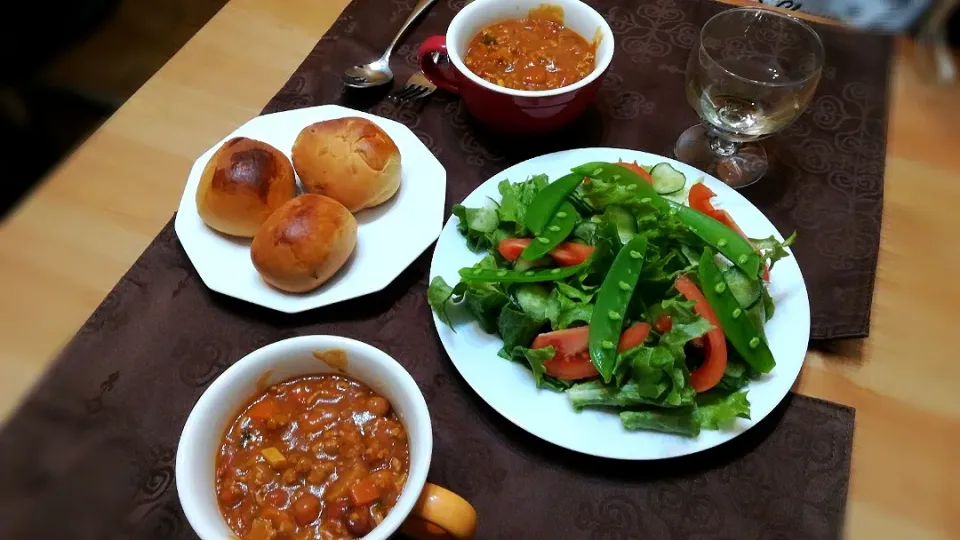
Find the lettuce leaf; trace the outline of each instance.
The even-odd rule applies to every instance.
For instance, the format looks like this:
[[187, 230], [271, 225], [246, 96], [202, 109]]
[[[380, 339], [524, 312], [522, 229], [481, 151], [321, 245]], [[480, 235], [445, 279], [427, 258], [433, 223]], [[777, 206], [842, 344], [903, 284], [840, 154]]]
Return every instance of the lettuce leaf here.
[[631, 381], [619, 387], [615, 385], [606, 385], [597, 380], [574, 384], [566, 393], [571, 405], [578, 410], [588, 406], [630, 407], [641, 405], [659, 404], [658, 397], [668, 388], [666, 383], [650, 385], [639, 384]]
[[627, 430], [647, 430], [678, 434], [690, 437], [697, 437], [702, 429], [718, 430], [731, 428], [737, 417], [749, 419], [749, 404], [744, 391], [725, 395], [711, 391], [698, 396], [696, 406], [667, 409], [649, 409], [633, 411], [625, 411], [620, 413], [621, 422]]
[[545, 373], [544, 362], [553, 358], [555, 351], [551, 345], [546, 347], [537, 349], [532, 349], [524, 347], [518, 347], [514, 349], [514, 356], [522, 355], [526, 360], [533, 373], [537, 388], [542, 388], [544, 376]]
[[766, 321], [768, 321], [773, 317], [775, 310], [775, 304], [771, 295], [766, 287], [761, 288], [761, 298], [763, 303], [765, 316]]
[[525, 365], [530, 368], [534, 375], [537, 388], [559, 392], [563, 392], [574, 384], [572, 382], [557, 379], [546, 374], [543, 365], [546, 361], [553, 357], [555, 351], [551, 345], [540, 349], [532, 349], [525, 347], [517, 347], [510, 352], [503, 349], [497, 354], [506, 359]]
[[549, 177], [545, 175], [536, 175], [521, 183], [513, 183], [508, 180], [501, 181], [498, 187], [501, 197], [498, 213], [500, 221], [513, 224], [512, 233], [516, 236], [525, 236], [527, 231], [523, 224], [527, 207], [531, 204], [536, 195], [548, 184]]
[[427, 290], [427, 298], [428, 304], [435, 313], [440, 321], [447, 325], [452, 327], [452, 322], [448, 310], [453, 305], [461, 301], [466, 288], [466, 284], [461, 282], [454, 287], [450, 287], [441, 276], [437, 276], [430, 283]]
[[533, 317], [508, 303], [501, 310], [497, 324], [498, 331], [504, 343], [504, 350], [513, 351], [518, 347], [528, 347], [544, 325], [545, 321]]
[[728, 359], [724, 374], [720, 382], [713, 389], [717, 391], [727, 393], [738, 391], [747, 385], [751, 380], [757, 376], [756, 372], [752, 370], [732, 347], [728, 349]]
[[593, 246], [596, 242], [596, 236], [598, 225], [596, 222], [588, 220], [583, 220], [576, 225], [572, 233], [572, 238], [586, 244]]
[[667, 391], [658, 396], [657, 404], [670, 407], [689, 405], [693, 403], [695, 392], [689, 383], [689, 376], [685, 367], [683, 358], [678, 359], [666, 348], [662, 346], [652, 347], [639, 346], [624, 353], [629, 360], [631, 380], [639, 385], [650, 387], [662, 384], [666, 385]]
[[682, 324], [694, 322], [698, 317], [693, 311], [694, 301], [687, 300], [683, 297], [678, 295], [674, 297], [665, 299], [651, 306], [648, 311], [648, 320], [655, 321], [660, 317], [665, 315], [670, 317], [671, 322], [675, 321]]
[[712, 390], [697, 396], [697, 407], [694, 415], [702, 428], [715, 430], [732, 428], [736, 418], [750, 419], [750, 405], [745, 392], [726, 393], [721, 391]]
[[498, 320], [503, 307], [509, 303], [509, 298], [495, 285], [483, 283], [469, 284], [463, 292], [463, 300], [466, 308], [478, 322], [484, 331], [491, 334], [498, 331]]
[[566, 329], [578, 322], [589, 323], [593, 310], [593, 305], [589, 303], [575, 301], [563, 294], [559, 288], [553, 290], [550, 294], [546, 311], [546, 317], [550, 322], [552, 330]]
[[625, 411], [620, 413], [620, 419], [625, 429], [632, 430], [645, 430], [676, 434], [689, 437], [697, 437], [701, 430], [701, 424], [696, 415], [696, 410], [693, 406], [673, 409], [652, 409], [637, 411]]
[[575, 301], [587, 303], [591, 301], [595, 294], [594, 288], [588, 291], [581, 287], [577, 287], [563, 282], [557, 282], [556, 285], [557, 290], [562, 294]]
[[766, 264], [771, 271], [777, 261], [790, 255], [785, 249], [790, 246], [796, 241], [797, 235], [796, 230], [782, 242], [780, 242], [772, 235], [769, 237], [761, 239], [749, 239], [754, 246], [761, 251], [761, 268]]
[[616, 227], [613, 223], [608, 222], [598, 225], [593, 252], [584, 269], [579, 273], [578, 280], [582, 288], [594, 288], [601, 285], [618, 252], [622, 247]]
[[670, 331], [664, 334], [660, 338], [660, 346], [664, 348], [677, 360], [685, 360], [684, 346], [690, 341], [696, 338], [703, 336], [714, 328], [710, 322], [701, 317], [696, 317], [691, 323], [685, 323], [678, 321], [673, 321]]

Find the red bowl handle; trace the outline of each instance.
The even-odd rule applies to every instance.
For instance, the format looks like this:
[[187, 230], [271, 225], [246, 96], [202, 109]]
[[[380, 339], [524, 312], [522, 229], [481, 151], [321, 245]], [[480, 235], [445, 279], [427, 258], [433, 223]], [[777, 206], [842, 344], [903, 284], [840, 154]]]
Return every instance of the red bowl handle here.
[[459, 86], [457, 81], [453, 72], [455, 70], [452, 66], [446, 69], [440, 67], [434, 60], [434, 53], [447, 57], [447, 52], [446, 41], [444, 36], [432, 36], [423, 42], [417, 52], [419, 68], [429, 80], [438, 87], [453, 93], [459, 93]]

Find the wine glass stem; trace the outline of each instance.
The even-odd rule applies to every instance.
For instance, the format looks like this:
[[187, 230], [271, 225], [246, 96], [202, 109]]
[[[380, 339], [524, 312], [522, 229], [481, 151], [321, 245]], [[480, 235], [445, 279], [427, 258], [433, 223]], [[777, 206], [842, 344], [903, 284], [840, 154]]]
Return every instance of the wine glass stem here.
[[739, 147], [739, 143], [727, 140], [718, 135], [714, 130], [708, 130], [708, 136], [710, 140], [709, 144], [710, 148], [717, 156], [726, 157], [734, 155], [737, 151]]

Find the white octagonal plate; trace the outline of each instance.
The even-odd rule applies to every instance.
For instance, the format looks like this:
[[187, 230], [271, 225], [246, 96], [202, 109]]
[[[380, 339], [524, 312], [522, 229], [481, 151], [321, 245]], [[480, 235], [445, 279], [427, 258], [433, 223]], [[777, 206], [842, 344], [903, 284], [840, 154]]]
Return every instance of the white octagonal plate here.
[[[282, 112], [257, 117], [241, 126], [207, 151], [195, 161], [185, 187], [175, 222], [175, 230], [187, 254], [207, 287], [217, 292], [282, 312], [300, 312], [376, 292], [386, 287], [436, 239], [442, 227], [446, 181], [445, 169], [429, 150], [409, 129], [397, 122], [339, 106], [328, 105]], [[241, 136], [265, 142], [277, 148], [289, 158], [292, 146], [300, 130], [313, 122], [349, 116], [368, 118], [382, 128], [395, 142], [401, 152], [402, 180], [397, 194], [385, 204], [355, 214], [358, 224], [358, 241], [354, 253], [336, 275], [318, 289], [302, 294], [285, 293], [266, 284], [253, 266], [249, 250], [250, 241], [223, 235], [206, 226], [197, 213], [195, 195], [203, 168], [216, 150], [227, 140]]]
[[[503, 347], [499, 336], [485, 333], [475, 321], [457, 322], [455, 331], [433, 317], [441, 341], [456, 368], [480, 397], [511, 422], [540, 438], [560, 446], [587, 454], [618, 459], [651, 460], [675, 457], [702, 451], [734, 438], [762, 420], [782, 401], [798, 376], [803, 362], [809, 337], [810, 311], [806, 287], [796, 260], [791, 256], [778, 262], [771, 272], [770, 292], [775, 302], [775, 314], [765, 326], [767, 338], [777, 364], [773, 371], [750, 383], [746, 388], [751, 406], [750, 420], [738, 418], [733, 429], [722, 431], [703, 430], [697, 439], [662, 433], [625, 431], [616, 413], [596, 408], [575, 412], [564, 394], [535, 388], [532, 372], [524, 366], [503, 359], [496, 354]], [[783, 241], [782, 236], [760, 211], [736, 191], [693, 167], [668, 158], [633, 150], [605, 148], [589, 148], [565, 151], [538, 157], [516, 165], [498, 174], [478, 187], [461, 203], [469, 207], [482, 206], [488, 197], [499, 202], [498, 183], [506, 178], [516, 183], [536, 174], [548, 174], [552, 181], [568, 173], [572, 167], [591, 161], [635, 161], [646, 166], [667, 161], [690, 181], [700, 178], [715, 193], [717, 206], [727, 210], [750, 238], [774, 236]], [[430, 280], [440, 275], [451, 285], [459, 281], [458, 269], [477, 263], [483, 255], [470, 252], [456, 227], [457, 218], [451, 217], [439, 237], [431, 265]]]

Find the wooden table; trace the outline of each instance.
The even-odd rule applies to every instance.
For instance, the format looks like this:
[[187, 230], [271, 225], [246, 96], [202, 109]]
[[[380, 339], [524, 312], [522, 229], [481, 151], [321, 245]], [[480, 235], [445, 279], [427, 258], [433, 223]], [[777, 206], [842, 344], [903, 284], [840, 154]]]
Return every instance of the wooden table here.
[[[259, 112], [347, 4], [347, 0], [233, 0], [38, 188], [0, 230], [0, 414], [5, 417], [173, 213], [192, 161], [217, 140]], [[870, 339], [839, 342], [826, 351], [810, 352], [797, 387], [802, 393], [854, 406], [857, 410], [852, 480], [847, 511], [847, 535], [852, 538], [960, 538], [960, 399], [957, 392], [960, 375], [952, 326], [960, 313], [960, 259], [954, 238], [960, 227], [960, 89], [930, 87], [912, 71], [912, 47], [900, 42], [893, 74], [882, 242]]]

